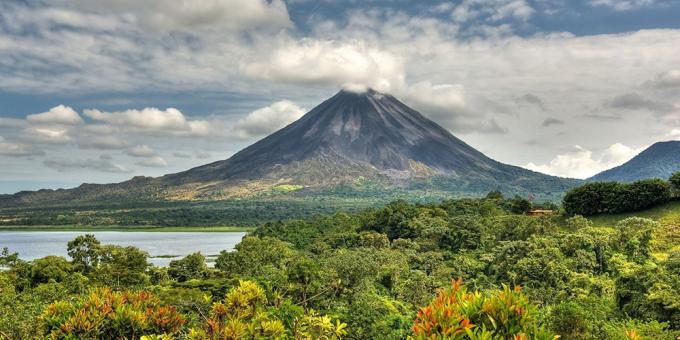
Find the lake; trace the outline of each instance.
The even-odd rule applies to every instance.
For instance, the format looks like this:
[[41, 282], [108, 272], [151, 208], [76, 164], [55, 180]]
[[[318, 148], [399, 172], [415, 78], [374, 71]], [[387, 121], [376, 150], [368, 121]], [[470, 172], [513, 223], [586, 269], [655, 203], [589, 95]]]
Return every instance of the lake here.
[[146, 251], [151, 255], [150, 262], [156, 266], [167, 266], [169, 262], [195, 252], [201, 252], [207, 259], [209, 265], [222, 250], [232, 251], [245, 235], [245, 232], [127, 232], [108, 231], [88, 232], [54, 231], [0, 231], [0, 250], [4, 247], [8, 247], [11, 253], [17, 252], [23, 260], [30, 260], [50, 255], [57, 255], [67, 257], [67, 242], [80, 235], [93, 234], [103, 244], [113, 244], [123, 246], [134, 246]]

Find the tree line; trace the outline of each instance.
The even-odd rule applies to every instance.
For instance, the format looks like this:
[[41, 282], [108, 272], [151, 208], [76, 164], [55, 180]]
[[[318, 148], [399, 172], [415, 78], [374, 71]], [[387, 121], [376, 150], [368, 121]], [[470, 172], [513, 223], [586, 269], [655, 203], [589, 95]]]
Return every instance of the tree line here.
[[668, 181], [657, 179], [649, 179], [637, 181], [630, 183], [608, 182], [593, 182], [575, 188], [566, 193], [563, 202], [563, 208], [568, 215], [577, 215], [590, 216], [598, 214], [608, 214], [632, 212], [643, 210], [669, 201], [680, 196], [680, 172], [676, 172]]

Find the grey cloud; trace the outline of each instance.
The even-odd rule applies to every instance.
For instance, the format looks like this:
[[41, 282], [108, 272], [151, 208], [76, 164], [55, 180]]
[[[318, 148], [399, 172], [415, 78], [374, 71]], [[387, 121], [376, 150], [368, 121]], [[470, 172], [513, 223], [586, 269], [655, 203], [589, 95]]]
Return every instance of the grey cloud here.
[[148, 158], [152, 157], [157, 156], [155, 151], [149, 147], [145, 145], [139, 145], [141, 146], [136, 146], [127, 150], [126, 154], [132, 157], [144, 158]]
[[543, 121], [542, 126], [547, 127], [553, 125], [563, 125], [564, 123], [564, 121], [559, 119], [553, 118], [548, 118]]
[[518, 102], [531, 104], [540, 108], [541, 110], [546, 111], [546, 107], [542, 99], [539, 97], [531, 93], [528, 93], [523, 96], [519, 98], [518, 97]]
[[196, 158], [201, 159], [206, 159], [211, 157], [211, 154], [203, 151], [197, 150], [195, 153]]
[[602, 6], [611, 8], [616, 11], [628, 11], [644, 7], [652, 6], [664, 2], [663, 0], [590, 0], [589, 2], [591, 6]]
[[605, 114], [593, 112], [594, 113], [589, 113], [581, 115], [581, 117], [598, 120], [605, 121], [619, 121], [623, 119], [620, 115], [610, 114]]
[[508, 133], [508, 129], [499, 125], [499, 124], [495, 119], [491, 119], [487, 121], [482, 123], [480, 128], [479, 131], [485, 133], [504, 134]]
[[40, 156], [46, 153], [42, 150], [37, 148], [31, 145], [27, 144], [10, 142], [5, 140], [4, 138], [0, 136], [0, 156], [24, 157], [35, 156]]
[[152, 156], [154, 157], [147, 158], [139, 161], [134, 164], [145, 167], [158, 168], [166, 167], [168, 165], [167, 163], [162, 157], [158, 156]]
[[510, 19], [515, 19], [525, 21], [529, 19], [534, 14], [535, 10], [524, 0], [465, 0], [455, 7], [451, 14], [452, 18], [455, 22], [459, 22], [463, 23], [473, 20], [482, 20], [494, 22]]
[[219, 30], [241, 30], [257, 28], [278, 28], [291, 26], [285, 2], [281, 0], [239, 0], [170, 2], [163, 0], [132, 1], [128, 0], [57, 0], [53, 2], [75, 9], [104, 13], [115, 13], [122, 16], [127, 15], [132, 15], [136, 21], [155, 29], [162, 30], [185, 30], [192, 31], [200, 29]]
[[637, 93], [628, 93], [622, 95], [616, 96], [609, 104], [610, 107], [620, 109], [634, 110], [645, 109], [657, 113], [664, 113], [674, 110], [673, 105], [665, 102], [657, 101], [646, 98]]
[[8, 118], [0, 117], [0, 127], [22, 127], [26, 125], [26, 121], [24, 119]]
[[110, 173], [130, 173], [130, 170], [120, 165], [114, 163], [109, 159], [102, 158], [96, 159], [53, 159], [45, 160], [43, 163], [46, 167], [54, 169], [60, 172], [65, 172], [73, 170], [82, 170], [84, 169]]
[[127, 143], [115, 137], [111, 136], [84, 136], [79, 138], [77, 143], [79, 148], [84, 149], [111, 150], [119, 150], [127, 148]]
[[173, 156], [177, 158], [191, 158], [191, 155], [187, 153], [181, 152], [173, 152]]
[[663, 89], [680, 88], [680, 69], [675, 69], [677, 70], [672, 70], [658, 74], [655, 78], [651, 80], [646, 82], [645, 85], [652, 88]]

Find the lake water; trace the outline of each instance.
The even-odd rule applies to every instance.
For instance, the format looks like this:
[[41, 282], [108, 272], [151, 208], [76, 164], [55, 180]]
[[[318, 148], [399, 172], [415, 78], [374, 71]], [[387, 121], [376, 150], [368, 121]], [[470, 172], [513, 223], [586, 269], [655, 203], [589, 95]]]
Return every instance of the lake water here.
[[113, 231], [97, 232], [85, 232], [29, 231], [25, 232], [19, 231], [0, 231], [0, 250], [4, 247], [8, 247], [11, 253], [17, 252], [23, 260], [30, 260], [50, 255], [58, 255], [67, 257], [67, 242], [80, 235], [93, 234], [103, 244], [113, 244], [123, 246], [134, 246], [148, 252], [151, 257], [148, 261], [157, 266], [167, 266], [171, 260], [175, 260], [192, 253], [199, 252], [206, 256], [209, 265], [222, 250], [232, 251], [235, 245], [239, 243], [246, 233], [242, 232], [117, 232]]

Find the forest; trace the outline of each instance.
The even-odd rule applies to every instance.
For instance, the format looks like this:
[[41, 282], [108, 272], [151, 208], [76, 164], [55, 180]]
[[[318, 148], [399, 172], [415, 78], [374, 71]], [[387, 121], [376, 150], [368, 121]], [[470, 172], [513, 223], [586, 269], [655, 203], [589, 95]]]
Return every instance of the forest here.
[[234, 252], [221, 252], [213, 268], [207, 265], [203, 253], [192, 254], [165, 267], [150, 266], [147, 253], [137, 248], [101, 244], [93, 235], [82, 235], [68, 243], [68, 258], [51, 256], [26, 262], [6, 248], [0, 256], [0, 299], [0, 339], [50, 338], [55, 339], [121, 338], [134, 339], [225, 339], [254, 338], [329, 339], [556, 339], [676, 339], [680, 334], [680, 251], [676, 218], [671, 221], [625, 215], [606, 223], [561, 211], [540, 218], [524, 214], [533, 204], [518, 197], [508, 199], [498, 192], [492, 192], [484, 198], [446, 200], [436, 203], [422, 204], [399, 201], [353, 213], [341, 212], [302, 219], [264, 223], [243, 239]]

